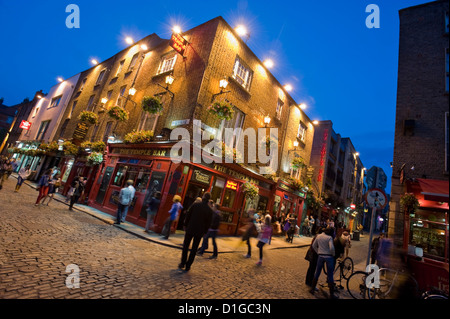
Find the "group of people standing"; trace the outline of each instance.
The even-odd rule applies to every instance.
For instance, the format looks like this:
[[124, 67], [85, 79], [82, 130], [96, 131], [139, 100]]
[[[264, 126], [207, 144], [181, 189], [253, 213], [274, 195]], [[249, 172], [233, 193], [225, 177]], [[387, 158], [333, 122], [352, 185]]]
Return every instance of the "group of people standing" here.
[[316, 286], [324, 265], [326, 265], [327, 273], [327, 282], [330, 293], [330, 298], [339, 298], [335, 295], [334, 272], [335, 264], [338, 259], [348, 257], [349, 249], [351, 246], [350, 234], [345, 230], [340, 236], [336, 236], [335, 228], [328, 225], [328, 226], [319, 228], [311, 243], [311, 245], [306, 254], [305, 259], [309, 261], [309, 267], [307, 271], [305, 283], [310, 287], [310, 293], [314, 294], [317, 290]]
[[[34, 206], [40, 206], [38, 205], [44, 206], [46, 198], [48, 200], [47, 205], [53, 200], [54, 194], [58, 191], [61, 186], [61, 180], [59, 170], [55, 167], [52, 169], [48, 169], [41, 177], [38, 182], [36, 190], [39, 192], [37, 199]], [[19, 177], [20, 178], [21, 173], [19, 170]], [[26, 170], [25, 177], [28, 173]], [[18, 178], [18, 184], [19, 180]]]
[[3, 156], [0, 156], [0, 191], [3, 187], [3, 184], [9, 177], [12, 173], [12, 172], [16, 170], [19, 164], [17, 163], [15, 159], [10, 159], [5, 156], [1, 155]]

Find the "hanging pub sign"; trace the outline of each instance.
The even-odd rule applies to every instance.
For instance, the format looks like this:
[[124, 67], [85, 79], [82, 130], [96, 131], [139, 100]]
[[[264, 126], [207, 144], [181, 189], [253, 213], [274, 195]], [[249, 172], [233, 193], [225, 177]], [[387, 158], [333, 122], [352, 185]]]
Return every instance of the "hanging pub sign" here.
[[78, 123], [73, 135], [73, 139], [82, 141], [86, 137], [89, 127], [86, 123], [82, 122], [80, 122]]
[[25, 130], [29, 130], [31, 126], [31, 122], [25, 121], [27, 120], [22, 120], [22, 121], [19, 127]]
[[184, 57], [184, 55], [187, 45], [188, 45], [188, 41], [182, 37], [179, 33], [173, 33], [169, 42], [169, 45], [178, 53]]

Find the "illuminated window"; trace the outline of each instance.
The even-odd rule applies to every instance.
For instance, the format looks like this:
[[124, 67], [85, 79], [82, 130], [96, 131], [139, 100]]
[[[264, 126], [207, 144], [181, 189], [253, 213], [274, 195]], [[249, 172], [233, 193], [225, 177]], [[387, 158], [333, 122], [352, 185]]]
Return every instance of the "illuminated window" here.
[[175, 64], [177, 56], [176, 54], [170, 54], [172, 55], [167, 55], [163, 57], [159, 66], [157, 74], [161, 74], [167, 72], [168, 72], [174, 69]]
[[128, 71], [131, 71], [134, 67], [136, 64], [139, 54], [140, 53], [136, 53], [132, 58], [132, 59], [128, 68]]
[[281, 119], [282, 112], [284, 104], [282, 100], [280, 99], [278, 99], [276, 111], [276, 115], [277, 119]]
[[253, 74], [253, 71], [245, 65], [239, 57], [236, 57], [236, 59], [233, 71], [232, 77], [247, 90], [249, 90]]
[[122, 86], [120, 89], [118, 99], [117, 97], [116, 104], [118, 106], [123, 106], [124, 102], [124, 95], [126, 90], [126, 86]]
[[101, 71], [98, 77], [95, 85], [99, 85], [102, 81], [106, 72], [106, 69], [105, 69]]
[[117, 71], [115, 75], [117, 77], [121, 72], [122, 71], [125, 60], [121, 60], [123, 61], [120, 61]]
[[307, 128], [306, 125], [301, 122], [300, 121], [298, 129], [297, 138], [298, 138], [303, 142], [305, 142], [306, 138], [306, 132]]

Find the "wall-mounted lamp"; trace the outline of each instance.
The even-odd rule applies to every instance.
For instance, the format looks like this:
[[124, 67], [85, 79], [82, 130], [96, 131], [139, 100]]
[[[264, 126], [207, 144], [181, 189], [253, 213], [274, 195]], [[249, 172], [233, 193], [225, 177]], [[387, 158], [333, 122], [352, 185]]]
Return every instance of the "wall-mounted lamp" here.
[[271, 121], [271, 117], [268, 115], [267, 114], [264, 118], [264, 124], [266, 128], [267, 128]]
[[[174, 82], [174, 77], [171, 75], [167, 75], [165, 79], [166, 87], [165, 87], [158, 83], [156, 84], [166, 90], [171, 96], [171, 98], [174, 98], [174, 94], [173, 92], [169, 90], [169, 86]], [[158, 95], [160, 94], [155, 94]]]
[[211, 103], [215, 100], [216, 96], [226, 93], [232, 92], [230, 91], [224, 91], [228, 85], [228, 81], [225, 78], [221, 80], [220, 79], [219, 84], [220, 92], [213, 95], [211, 101]]
[[136, 89], [133, 87], [132, 86], [129, 90], [129, 95], [134, 96], [136, 92]]
[[106, 98], [102, 98], [101, 101], [102, 104], [106, 104], [108, 101], [108, 99]]

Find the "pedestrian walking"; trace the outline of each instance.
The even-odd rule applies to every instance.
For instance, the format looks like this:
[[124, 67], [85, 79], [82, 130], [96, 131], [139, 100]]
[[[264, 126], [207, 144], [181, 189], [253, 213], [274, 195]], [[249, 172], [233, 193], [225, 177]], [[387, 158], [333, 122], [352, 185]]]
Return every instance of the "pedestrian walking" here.
[[20, 164], [20, 162], [17, 162], [16, 159], [11, 159], [11, 166], [12, 168], [11, 173], [14, 172], [16, 172], [17, 169]]
[[168, 239], [170, 235], [171, 231], [171, 227], [174, 221], [176, 221], [179, 216], [179, 212], [183, 209], [183, 207], [180, 202], [181, 202], [181, 198], [178, 194], [173, 197], [173, 203], [171, 208], [169, 211], [169, 215], [165, 222], [165, 223], [162, 230], [161, 235], [164, 239]]
[[314, 294], [316, 286], [324, 264], [326, 265], [327, 269], [327, 281], [330, 293], [330, 298], [335, 299], [338, 297], [334, 295], [335, 290], [333, 274], [334, 274], [335, 258], [334, 260], [335, 253], [335, 249], [332, 236], [333, 229], [327, 227], [322, 233], [317, 236], [314, 242], [313, 247], [318, 255], [318, 259], [315, 273], [311, 288], [310, 293]]
[[157, 190], [150, 199], [147, 204], [147, 210], [146, 208], [147, 215], [147, 219], [144, 231], [148, 233], [151, 229], [153, 230], [154, 225], [154, 221], [155, 215], [156, 215], [159, 208], [160, 204], [161, 193]]
[[126, 183], [127, 186], [122, 188], [119, 193], [118, 209], [117, 211], [116, 222], [113, 224], [118, 224], [119, 226], [121, 222], [125, 222], [125, 218], [128, 211], [129, 207], [132, 203], [135, 194], [135, 190], [133, 186], [134, 181], [129, 179]]
[[373, 239], [371, 246], [371, 264], [373, 264], [378, 263], [379, 255], [378, 250], [379, 252], [380, 243], [383, 239], [384, 237], [384, 233], [380, 233], [377, 237]]
[[[313, 280], [317, 265], [318, 255], [316, 251], [313, 246], [315, 240], [318, 234], [322, 233], [322, 227], [318, 232], [313, 238], [310, 246], [304, 259], [309, 261], [309, 266], [307, 272], [305, 281], [306, 285], [310, 286], [311, 288], [313, 285]], [[314, 287], [315, 291], [318, 289]]]
[[12, 165], [15, 160], [16, 159], [11, 160], [7, 159], [5, 165], [6, 174], [4, 174], [4, 180], [7, 180], [12, 173], [13, 171], [13, 165]]
[[61, 180], [59, 174], [59, 173], [51, 177], [49, 184], [49, 191], [47, 196], [43, 198], [42, 203], [43, 206], [46, 199], [48, 199], [47, 206], [49, 206], [49, 203], [53, 200], [54, 196], [55, 193], [58, 192], [59, 188], [61, 185]]
[[257, 246], [259, 249], [259, 261], [255, 264], [259, 266], [262, 265], [263, 257], [263, 248], [265, 244], [269, 244], [270, 246], [272, 235], [272, 231], [273, 233], [271, 222], [271, 218], [270, 216], [266, 216], [260, 232], [258, 235], [258, 241]]
[[219, 205], [213, 202], [212, 201], [211, 207], [213, 211], [211, 222], [211, 224], [206, 234], [203, 238], [203, 242], [201, 247], [198, 252], [197, 255], [202, 256], [205, 250], [208, 249], [208, 243], [210, 237], [212, 239], [213, 249], [213, 254], [208, 258], [211, 259], [217, 259], [218, 253], [218, 249], [216, 241], [216, 239], [218, 232], [221, 219], [220, 209]]
[[[193, 204], [191, 208], [187, 211], [185, 219], [185, 237], [184, 237], [181, 261], [177, 268], [186, 270], [184, 271], [189, 271], [196, 255], [198, 247], [202, 238], [206, 234], [211, 223], [213, 212], [208, 203], [211, 198], [211, 194], [207, 192], [203, 194], [202, 202]], [[188, 259], [188, 252], [192, 241], [191, 251]]]
[[39, 205], [41, 200], [46, 197], [49, 191], [49, 187], [51, 172], [51, 170], [47, 170], [41, 177], [39, 181], [37, 187], [38, 192], [39, 190], [39, 194], [36, 201], [35, 206], [37, 206]]
[[3, 177], [6, 172], [5, 167], [5, 161], [6, 161], [4, 157], [0, 155], [0, 190], [2, 189], [3, 185]]
[[[131, 197], [131, 201], [127, 204], [122, 213], [121, 223], [123, 223], [126, 221], [126, 217], [129, 209], [132, 204], [133, 206], [133, 202], [135, 195], [136, 191], [133, 185], [135, 181], [131, 180], [126, 181], [127, 189], [128, 189], [130, 193], [129, 194]], [[87, 178], [86, 179], [85, 177], [83, 182], [85, 186], [87, 182]], [[120, 194], [119, 192], [119, 196], [120, 198]]]
[[246, 255], [243, 256], [246, 258], [250, 258], [251, 256], [251, 243], [250, 238], [252, 237], [256, 237], [258, 233], [257, 228], [254, 221], [254, 209], [249, 209], [248, 212], [248, 217], [249, 219], [247, 224], [245, 227], [243, 234], [242, 241], [246, 241], [248, 250]]
[[341, 235], [341, 240], [344, 245], [345, 255], [345, 257], [348, 257], [349, 253], [349, 248], [351, 248], [351, 239], [350, 235], [348, 231], [343, 231], [343, 233]]
[[31, 174], [30, 165], [25, 166], [27, 167], [23, 167], [19, 170], [18, 175], [17, 183], [14, 192], [18, 192], [22, 185], [24, 180], [27, 179], [30, 174]]
[[80, 198], [84, 191], [84, 188], [83, 177], [77, 177], [79, 176], [75, 177], [71, 185], [72, 189], [71, 190], [70, 202], [69, 206], [69, 210], [73, 210], [73, 205], [78, 202], [79, 198]]

